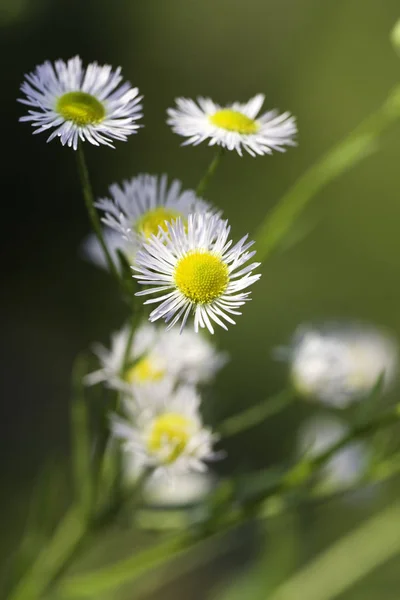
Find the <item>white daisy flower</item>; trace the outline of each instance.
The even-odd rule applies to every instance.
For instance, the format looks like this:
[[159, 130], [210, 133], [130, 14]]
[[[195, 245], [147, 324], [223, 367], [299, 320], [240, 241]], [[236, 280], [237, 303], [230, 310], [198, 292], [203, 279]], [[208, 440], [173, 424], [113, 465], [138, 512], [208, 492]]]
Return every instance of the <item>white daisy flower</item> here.
[[[149, 319], [153, 322], [160, 318], [164, 319], [170, 330], [182, 317], [181, 332], [190, 313], [194, 312], [194, 328], [197, 334], [199, 327], [206, 327], [213, 335], [214, 331], [212, 321], [227, 330], [225, 322], [236, 324], [229, 314], [241, 314], [237, 309], [249, 300], [249, 292], [242, 292], [260, 278], [260, 274], [252, 275], [252, 271], [261, 263], [255, 263], [242, 267], [256, 252], [247, 252], [254, 242], [246, 242], [248, 235], [244, 236], [234, 247], [228, 239], [230, 228], [227, 221], [222, 221], [217, 215], [203, 214], [189, 215], [187, 226], [179, 219], [172, 223], [167, 223], [167, 231], [160, 237], [152, 236], [137, 253], [135, 266], [131, 267], [139, 273], [135, 276], [142, 285], [151, 286], [137, 295], [157, 294], [157, 297], [144, 302], [161, 304], [151, 312]], [[158, 292], [167, 292], [160, 296]]]
[[123, 182], [121, 186], [114, 184], [109, 188], [111, 199], [101, 199], [96, 203], [96, 207], [104, 212], [103, 222], [118, 232], [133, 244], [139, 245], [153, 234], [158, 235], [160, 226], [165, 231], [167, 223], [180, 217], [186, 221], [189, 214], [196, 212], [214, 212], [211, 205], [196, 196], [193, 190], [182, 190], [182, 183], [178, 180], [174, 180], [168, 185], [167, 175], [157, 176], [142, 174]]
[[[349, 444], [334, 454], [326, 463], [321, 470], [321, 487], [330, 488], [347, 487], [360, 480], [366, 472], [370, 463], [371, 454], [366, 443], [356, 441]], [[349, 428], [339, 420], [331, 416], [327, 417], [318, 416], [309, 419], [301, 426], [298, 435], [298, 452], [305, 458], [313, 458], [321, 454], [345, 436]]]
[[201, 335], [196, 335], [192, 330], [184, 330], [180, 336], [178, 331], [168, 331], [162, 327], [158, 327], [152, 324], [144, 323], [135, 332], [128, 357], [128, 367], [124, 369], [124, 360], [129, 334], [129, 327], [125, 327], [112, 336], [110, 351], [101, 345], [94, 347], [102, 368], [86, 376], [86, 384], [94, 384], [105, 380], [112, 387], [123, 390], [128, 393], [134, 393], [137, 387], [157, 383], [161, 383], [167, 380], [195, 385], [209, 383], [226, 363], [228, 359], [227, 354], [218, 352], [212, 343]]
[[[138, 247], [130, 240], [124, 238], [114, 230], [107, 227], [108, 228], [103, 228], [103, 236], [110, 255], [114, 263], [120, 271], [120, 263], [118, 255], [118, 250], [120, 250], [125, 256], [128, 262], [133, 262]], [[97, 266], [106, 270], [108, 270], [108, 265], [104, 255], [104, 252], [95, 234], [91, 234], [83, 241], [82, 248], [83, 257]]]
[[78, 141], [88, 141], [96, 146], [103, 144], [112, 147], [112, 139], [125, 140], [140, 127], [136, 122], [142, 115], [141, 97], [137, 88], [132, 88], [128, 81], [120, 85], [122, 81], [120, 66], [114, 71], [110, 65], [99, 66], [95, 61], [84, 68], [78, 55], [65, 62], [59, 59], [53, 64], [48, 61], [36, 67], [35, 71], [26, 75], [20, 90], [26, 95], [18, 101], [34, 109], [29, 111], [29, 116], [20, 117], [20, 121], [32, 122], [32, 126], [36, 128], [35, 133], [54, 129], [47, 141], [49, 141], [58, 136], [62, 144], [77, 149]]
[[280, 114], [275, 109], [258, 116], [265, 98], [264, 94], [259, 94], [244, 104], [236, 102], [230, 105], [223, 107], [215, 103], [211, 99], [199, 97], [197, 103], [191, 99], [181, 98], [176, 99], [176, 108], [171, 108], [167, 110], [169, 117], [167, 122], [175, 133], [187, 138], [183, 145], [197, 145], [209, 138], [209, 146], [218, 145], [231, 150], [236, 150], [242, 157], [242, 149], [246, 150], [251, 156], [270, 154], [275, 150], [283, 152], [286, 146], [296, 146], [294, 138], [297, 133], [295, 118], [288, 112]]
[[378, 380], [379, 376], [383, 374], [385, 391], [393, 382], [397, 373], [398, 353], [397, 342], [385, 332], [370, 326], [355, 324], [328, 324], [318, 327], [302, 326], [295, 335], [292, 347], [285, 352], [291, 364], [291, 379], [296, 390], [303, 396], [318, 399], [327, 404], [343, 408], [369, 393]]
[[203, 426], [199, 411], [200, 399], [193, 386], [182, 386], [173, 393], [168, 385], [137, 389], [135, 402], [126, 402], [126, 408], [128, 415], [127, 421], [115, 415], [112, 418], [111, 426], [114, 436], [123, 440], [123, 450], [131, 454], [137, 469], [154, 468], [154, 475], [166, 475], [173, 476], [193, 471], [206, 471], [205, 462], [217, 458], [212, 449], [216, 436], [208, 429]]

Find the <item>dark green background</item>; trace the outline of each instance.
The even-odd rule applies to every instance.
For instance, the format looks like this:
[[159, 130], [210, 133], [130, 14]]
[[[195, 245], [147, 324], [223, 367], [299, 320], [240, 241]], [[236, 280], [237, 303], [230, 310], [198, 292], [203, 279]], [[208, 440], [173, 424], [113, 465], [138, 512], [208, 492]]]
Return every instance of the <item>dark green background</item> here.
[[[75, 170], [75, 155], [56, 141], [47, 146], [44, 134], [33, 138], [29, 125], [16, 122], [26, 109], [15, 101], [24, 74], [46, 59], [67, 58], [78, 53], [85, 60], [122, 66], [124, 75], [144, 93], [145, 128], [115, 149], [88, 147], [88, 158], [96, 194], [105, 195], [109, 184], [140, 172], [163, 173], [181, 179], [186, 187], [195, 187], [213, 154], [206, 146], [184, 148], [165, 124], [165, 112], [176, 96], [208, 95], [218, 102], [243, 101], [262, 91], [266, 96], [266, 108], [289, 110], [298, 117], [299, 147], [282, 154], [257, 159], [227, 155], [209, 189], [208, 199], [223, 209], [236, 237], [252, 231], [306, 167], [380, 105], [400, 77], [400, 63], [389, 43], [389, 33], [400, 12], [398, 0], [134, 0], [98, 1], [0, 0], [0, 29], [2, 181], [2, 222], [1, 373], [0, 441], [2, 448], [3, 555], [15, 544], [25, 513], [27, 496], [41, 464], [54, 455], [63, 465], [68, 454], [68, 403], [72, 358], [94, 340], [106, 341], [110, 332], [122, 324], [126, 313], [108, 276], [80, 259], [78, 246], [89, 230]], [[277, 253], [262, 267], [263, 276], [236, 327], [218, 334], [219, 344], [230, 352], [233, 359], [217, 383], [218, 398], [209, 411], [215, 421], [284, 387], [286, 369], [272, 360], [271, 348], [288, 340], [295, 327], [303, 321], [346, 318], [364, 320], [389, 327], [400, 338], [399, 233], [400, 203], [399, 126], [385, 135], [378, 152], [323, 191], [305, 214], [295, 234], [309, 233], [286, 251]], [[219, 468], [224, 474], [262, 467], [290, 455], [296, 424], [303, 410], [296, 410], [228, 443], [229, 458]], [[352, 524], [356, 514], [362, 516], [373, 510], [372, 506], [321, 509], [318, 536], [332, 538], [332, 510], [337, 532]], [[349, 599], [395, 599], [398, 595], [383, 585], [384, 576], [345, 597]], [[209, 587], [211, 576], [203, 576], [202, 596]], [[184, 585], [174, 598], [186, 598]]]

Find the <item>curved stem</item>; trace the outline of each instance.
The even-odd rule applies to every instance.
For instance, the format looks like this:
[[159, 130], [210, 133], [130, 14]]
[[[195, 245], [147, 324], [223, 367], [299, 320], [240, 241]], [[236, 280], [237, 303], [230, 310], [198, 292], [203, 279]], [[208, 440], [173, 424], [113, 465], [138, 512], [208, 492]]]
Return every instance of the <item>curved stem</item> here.
[[128, 366], [129, 366], [130, 356], [134, 335], [138, 324], [140, 322], [141, 314], [139, 310], [133, 310], [131, 317], [128, 337], [127, 339], [126, 346], [124, 351], [123, 364], [122, 368], [124, 373]]
[[94, 198], [84, 153], [81, 142], [80, 144], [79, 142], [76, 154], [79, 174], [80, 178], [86, 207], [89, 218], [95, 234], [102, 249], [110, 272], [119, 281], [121, 280], [115, 265], [109, 252], [104, 238], [101, 223], [94, 204]]
[[368, 436], [382, 429], [395, 424], [399, 422], [400, 416], [400, 405], [396, 405], [370, 421], [352, 427], [349, 432], [324, 451], [314, 457], [306, 458], [293, 467], [282, 480], [279, 485], [279, 491], [301, 485], [310, 479], [315, 471], [327, 462], [340, 450], [356, 439]]
[[200, 181], [196, 189], [196, 195], [201, 196], [203, 195], [207, 187], [219, 164], [221, 158], [223, 154], [223, 147], [219, 146], [214, 156], [214, 157], [204, 175]]
[[220, 435], [224, 438], [230, 437], [257, 425], [266, 419], [278, 413], [289, 405], [295, 398], [295, 393], [290, 389], [281, 392], [246, 410], [225, 419], [218, 428]]
[[326, 153], [321, 160], [307, 170], [295, 183], [265, 218], [256, 232], [255, 237], [258, 259], [265, 260], [276, 248], [288, 232], [300, 214], [319, 191], [334, 179], [372, 153], [376, 148], [376, 144], [379, 137], [393, 122], [400, 118], [400, 87], [396, 86], [382, 106], [343, 140]]

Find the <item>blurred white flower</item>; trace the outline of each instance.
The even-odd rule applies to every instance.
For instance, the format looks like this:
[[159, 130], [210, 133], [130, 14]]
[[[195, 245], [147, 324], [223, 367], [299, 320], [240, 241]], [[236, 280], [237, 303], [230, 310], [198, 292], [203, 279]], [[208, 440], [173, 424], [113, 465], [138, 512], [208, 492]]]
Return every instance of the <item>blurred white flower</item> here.
[[154, 469], [153, 475], [172, 477], [194, 471], [206, 471], [206, 462], [217, 458], [211, 447], [217, 438], [209, 429], [203, 426], [199, 410], [200, 398], [193, 386], [181, 386], [174, 392], [168, 384], [151, 387], [137, 388], [134, 401], [125, 401], [126, 420], [114, 414], [111, 419], [111, 428], [114, 436], [122, 440], [124, 451], [130, 454], [134, 469], [140, 470], [148, 468]]
[[[212, 491], [215, 483], [215, 478], [209, 471], [203, 472], [192, 471], [190, 472], [178, 473], [170, 475], [167, 479], [160, 477], [153, 477], [145, 480], [142, 492], [143, 501], [145, 505], [163, 508], [175, 508], [189, 506], [199, 503]], [[139, 479], [143, 472], [139, 470], [134, 454], [130, 452], [125, 452], [123, 456], [124, 462], [123, 461], [124, 480], [129, 485], [135, 484]]]
[[168, 324], [168, 329], [172, 328], [181, 318], [181, 332], [190, 314], [194, 312], [194, 328], [197, 334], [199, 328], [207, 328], [212, 335], [214, 331], [212, 321], [227, 330], [226, 322], [236, 324], [229, 314], [241, 315], [237, 309], [248, 301], [250, 292], [242, 292], [260, 278], [260, 274], [253, 275], [252, 271], [261, 263], [252, 263], [244, 267], [242, 266], [254, 256], [254, 251], [248, 251], [254, 242], [247, 242], [247, 234], [234, 247], [229, 239], [230, 228], [227, 221], [223, 221], [216, 215], [198, 213], [189, 216], [186, 226], [181, 219], [167, 224], [167, 230], [162, 237], [152, 236], [137, 253], [134, 269], [138, 274], [134, 275], [140, 284], [147, 287], [135, 295], [156, 294], [156, 297], [146, 301], [145, 304], [160, 303], [151, 313], [149, 319], [153, 322], [161, 318]]
[[[362, 478], [368, 468], [370, 459], [370, 452], [368, 446], [362, 442], [351, 442], [333, 455], [321, 469], [321, 484], [327, 488], [337, 488], [350, 486]], [[321, 454], [345, 436], [348, 430], [347, 426], [337, 419], [333, 417], [316, 416], [309, 419], [300, 427], [298, 438], [298, 453], [305, 458], [312, 458]]]
[[107, 198], [101, 199], [96, 203], [96, 207], [104, 212], [103, 222], [109, 227], [115, 230], [134, 246], [138, 246], [153, 234], [158, 235], [161, 227], [166, 232], [166, 223], [175, 220], [180, 217], [186, 222], [189, 213], [204, 212], [215, 212], [209, 204], [196, 196], [195, 192], [191, 190], [182, 190], [182, 183], [178, 180], [174, 180], [168, 185], [167, 175], [157, 176], [142, 174], [128, 181], [124, 181], [121, 186], [114, 184], [109, 187], [111, 199]]
[[109, 350], [101, 345], [96, 345], [95, 351], [100, 361], [101, 368], [86, 377], [86, 383], [94, 384], [105, 380], [111, 387], [124, 390], [128, 393], [137, 387], [167, 380], [195, 385], [207, 383], [213, 379], [218, 371], [226, 364], [228, 357], [226, 353], [218, 352], [214, 345], [202, 335], [197, 335], [191, 330], [184, 330], [180, 336], [179, 331], [168, 331], [163, 327], [159, 327], [149, 323], [141, 324], [135, 333], [128, 358], [128, 368], [123, 372], [124, 359], [129, 335], [128, 325], [111, 336], [111, 346]]
[[145, 484], [144, 491], [144, 501], [148, 504], [155, 506], [166, 507], [175, 507], [192, 505], [200, 502], [212, 491], [214, 484], [214, 479], [209, 472], [189, 472], [176, 475], [166, 482], [159, 478], [152, 478]]
[[393, 383], [397, 372], [398, 350], [395, 340], [389, 335], [381, 330], [367, 324], [327, 324], [319, 327], [303, 326], [296, 332], [292, 346], [284, 351], [290, 362], [291, 380], [298, 393], [306, 397], [318, 399], [324, 403], [342, 408], [363, 397], [372, 390], [381, 374], [384, 378], [384, 390]]
[[77, 149], [79, 141], [87, 141], [96, 146], [103, 144], [112, 147], [111, 141], [115, 139], [124, 141], [140, 127], [136, 121], [142, 117], [141, 97], [137, 88], [132, 88], [128, 82], [121, 84], [122, 80], [120, 67], [113, 71], [110, 65], [99, 66], [95, 61], [84, 68], [78, 55], [65, 62], [59, 59], [53, 64], [48, 61], [36, 67], [35, 71], [26, 75], [20, 90], [26, 95], [20, 102], [34, 109], [29, 111], [29, 116], [20, 117], [20, 121], [29, 121], [35, 129], [34, 134], [54, 129], [47, 141], [59, 137], [62, 144]]
[[252, 156], [270, 154], [275, 150], [283, 152], [286, 146], [296, 146], [294, 138], [297, 133], [295, 118], [288, 112], [281, 114], [275, 109], [258, 116], [265, 98], [263, 94], [259, 94], [244, 104], [236, 102], [225, 107], [221, 107], [210, 99], [199, 97], [197, 103], [191, 99], [181, 98], [176, 99], [176, 108], [168, 109], [168, 123], [174, 132], [187, 138], [183, 145], [197, 145], [209, 138], [209, 146], [219, 145], [230, 150], [236, 150], [241, 157], [243, 148]]
[[[133, 262], [136, 253], [137, 247], [132, 241], [125, 239], [122, 235], [107, 227], [108, 228], [103, 228], [103, 236], [112, 260], [120, 271], [120, 263], [117, 252], [119, 250], [124, 254], [128, 262]], [[82, 251], [83, 257], [97, 266], [106, 270], [108, 270], [108, 265], [104, 255], [104, 252], [100, 244], [96, 235], [93, 233], [86, 237], [82, 245]]]

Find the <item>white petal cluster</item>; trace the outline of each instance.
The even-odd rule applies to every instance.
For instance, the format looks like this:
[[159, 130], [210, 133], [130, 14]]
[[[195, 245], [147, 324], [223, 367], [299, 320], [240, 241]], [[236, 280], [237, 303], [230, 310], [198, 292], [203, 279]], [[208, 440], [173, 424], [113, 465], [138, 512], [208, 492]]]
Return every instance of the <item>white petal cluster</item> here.
[[212, 321], [227, 330], [226, 322], [236, 324], [230, 315], [240, 315], [239, 308], [249, 300], [250, 292], [242, 292], [259, 279], [261, 275], [251, 273], [260, 263], [252, 263], [243, 267], [254, 255], [255, 251], [248, 252], [254, 242], [247, 242], [247, 234], [234, 247], [229, 239], [230, 228], [227, 221], [221, 220], [218, 216], [207, 213], [190, 215], [186, 227], [180, 218], [172, 223], [168, 223], [166, 232], [161, 231], [159, 236], [151, 236], [138, 253], [133, 268], [140, 284], [148, 287], [136, 295], [157, 294], [156, 298], [148, 300], [144, 304], [159, 303], [159, 306], [152, 311], [149, 318], [153, 322], [161, 318], [168, 324], [168, 329], [172, 328], [181, 318], [181, 332], [191, 312], [194, 313], [194, 328], [197, 333], [200, 328], [207, 328], [211, 334], [215, 333]]
[[244, 149], [252, 156], [270, 154], [274, 151], [285, 152], [285, 146], [296, 146], [295, 137], [297, 133], [295, 118], [288, 112], [280, 114], [277, 110], [271, 110], [259, 116], [265, 98], [263, 94], [259, 94], [244, 104], [236, 102], [227, 106], [223, 107], [215, 103], [209, 98], [198, 97], [197, 102], [191, 99], [181, 98], [176, 99], [176, 108], [168, 108], [168, 123], [174, 132], [186, 138], [184, 145], [197, 145], [208, 139], [209, 146], [219, 145], [229, 150], [236, 150], [241, 157]]
[[[125, 354], [129, 338], [129, 328], [128, 325], [112, 335], [110, 349], [98, 344], [93, 348], [99, 359], [101, 368], [87, 376], [86, 383], [92, 385], [101, 382], [106, 382], [108, 386], [134, 395], [136, 388], [164, 381], [171, 381], [175, 384], [179, 383], [195, 385], [202, 385], [211, 382], [219, 370], [226, 364], [228, 357], [226, 353], [218, 352], [213, 344], [204, 335], [196, 335], [192, 330], [184, 330], [180, 336], [179, 331], [168, 331], [163, 327], [148, 323], [144, 323], [138, 327], [133, 338], [127, 358]], [[124, 360], [128, 364], [128, 368], [124, 367]]]
[[165, 222], [181, 217], [186, 220], [190, 213], [216, 212], [211, 205], [197, 196], [193, 190], [183, 190], [181, 181], [174, 179], [169, 183], [166, 175], [157, 176], [146, 174], [141, 174], [131, 179], [123, 181], [121, 185], [115, 183], [110, 186], [109, 190], [111, 198], [102, 198], [95, 204], [104, 214], [103, 221], [105, 225], [115, 230], [125, 239], [138, 246], [153, 233], [157, 234], [160, 226], [165, 228]]
[[345, 407], [369, 393], [382, 375], [384, 379], [384, 389], [388, 389], [395, 379], [398, 366], [398, 347], [394, 339], [384, 331], [369, 325], [340, 323], [342, 324], [328, 324], [316, 327], [312, 326], [301, 326], [295, 336], [292, 346], [287, 352], [290, 363], [291, 379], [296, 390], [305, 397], [318, 399], [324, 403], [338, 407]]
[[146, 469], [151, 469], [154, 477], [161, 476], [172, 477], [194, 471], [201, 472], [206, 470], [206, 462], [217, 458], [212, 448], [217, 437], [203, 425], [199, 409], [200, 398], [193, 386], [181, 386], [174, 391], [168, 384], [154, 386], [154, 390], [148, 387], [137, 390], [134, 402], [125, 403], [126, 418], [112, 415], [111, 426], [114, 436], [122, 440], [124, 451], [130, 455], [134, 469], [140, 472]]
[[132, 88], [128, 82], [122, 83], [121, 68], [114, 69], [109, 65], [100, 66], [95, 62], [83, 67], [80, 57], [76, 56], [65, 62], [59, 59], [53, 64], [47, 61], [25, 76], [25, 80], [21, 87], [24, 97], [18, 100], [29, 107], [28, 115], [21, 117], [21, 121], [31, 122], [36, 133], [53, 130], [47, 141], [58, 137], [62, 143], [76, 150], [79, 141], [87, 141], [96, 146], [103, 144], [113, 148], [112, 140], [120, 140], [124, 141], [140, 127], [137, 122], [142, 116], [141, 97], [137, 88]]

